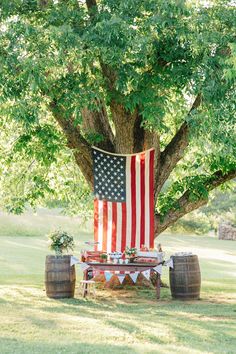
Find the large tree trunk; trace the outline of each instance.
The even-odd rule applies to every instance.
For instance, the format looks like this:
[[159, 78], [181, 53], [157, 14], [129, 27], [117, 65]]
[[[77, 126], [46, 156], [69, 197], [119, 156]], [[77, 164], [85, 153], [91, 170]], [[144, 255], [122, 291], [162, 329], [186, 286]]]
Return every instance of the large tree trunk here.
[[[160, 150], [160, 140], [157, 132], [153, 132], [146, 130], [141, 126], [142, 118], [137, 108], [133, 113], [127, 112], [122, 105], [112, 102], [111, 108], [115, 132], [112, 131], [104, 104], [100, 104], [100, 110], [92, 112], [85, 108], [82, 112], [84, 120], [83, 129], [96, 132], [102, 135], [104, 139], [97, 146], [111, 152], [121, 153], [125, 154], [139, 152], [154, 147], [155, 151], [155, 203], [157, 202], [159, 194], [164, 184], [177, 164], [183, 157], [188, 146], [188, 136], [189, 128], [186, 122], [183, 123], [170, 142], [162, 152]], [[57, 102], [51, 102], [50, 108], [55, 118], [62, 130], [66, 138], [68, 147], [72, 150], [77, 164], [91, 188], [93, 188], [93, 173], [91, 147], [87, 140], [84, 138], [80, 127], [75, 125], [73, 118], [66, 120], [63, 110], [57, 106]], [[185, 190], [183, 194], [176, 202], [177, 208], [171, 208], [165, 215], [155, 214], [155, 237], [156, 237], [183, 216], [192, 211], [207, 203], [207, 199], [201, 196], [196, 200], [192, 201], [191, 196], [191, 191]], [[218, 171], [207, 178], [205, 187], [209, 191], [213, 189], [236, 176], [236, 171], [231, 171], [225, 174], [221, 171]], [[190, 112], [200, 104], [200, 100], [198, 96], [193, 104]]]

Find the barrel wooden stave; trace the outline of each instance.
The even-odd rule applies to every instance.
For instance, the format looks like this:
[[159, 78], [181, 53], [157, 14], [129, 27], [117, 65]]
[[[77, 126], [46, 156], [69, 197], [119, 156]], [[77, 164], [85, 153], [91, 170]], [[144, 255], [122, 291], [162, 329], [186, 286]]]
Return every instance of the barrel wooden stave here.
[[176, 299], [189, 300], [200, 299], [201, 276], [199, 264], [197, 255], [192, 255], [190, 256], [173, 256], [173, 260], [174, 268], [169, 270], [170, 280], [170, 285], [172, 297]]
[[70, 255], [66, 256], [47, 256], [45, 264], [45, 281], [46, 293], [48, 297], [57, 299], [62, 298], [70, 298], [74, 297], [75, 285], [76, 279], [75, 266], [70, 266]]

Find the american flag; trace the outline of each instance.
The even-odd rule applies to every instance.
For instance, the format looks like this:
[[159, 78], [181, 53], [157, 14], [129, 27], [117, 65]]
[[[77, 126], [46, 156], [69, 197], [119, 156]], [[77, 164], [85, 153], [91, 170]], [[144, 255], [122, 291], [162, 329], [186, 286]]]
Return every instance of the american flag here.
[[137, 154], [125, 155], [112, 154], [93, 147], [94, 189], [95, 198], [94, 201], [94, 234], [95, 242], [99, 242], [95, 250], [110, 252], [119, 251], [123, 252], [126, 246], [139, 248], [143, 245], [152, 248], [154, 245], [154, 148]]

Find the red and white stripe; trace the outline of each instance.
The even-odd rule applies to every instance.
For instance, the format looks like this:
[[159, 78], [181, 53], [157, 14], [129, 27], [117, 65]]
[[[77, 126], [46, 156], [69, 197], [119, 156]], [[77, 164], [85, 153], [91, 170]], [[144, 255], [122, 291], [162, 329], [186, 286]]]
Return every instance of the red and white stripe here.
[[95, 199], [94, 202], [94, 232], [95, 242], [98, 241], [100, 243], [96, 246], [96, 250], [100, 250], [108, 252], [119, 251], [123, 252], [126, 246], [140, 248], [143, 244], [151, 249], [154, 245], [154, 148], [141, 153], [126, 156], [126, 203], [108, 201]]

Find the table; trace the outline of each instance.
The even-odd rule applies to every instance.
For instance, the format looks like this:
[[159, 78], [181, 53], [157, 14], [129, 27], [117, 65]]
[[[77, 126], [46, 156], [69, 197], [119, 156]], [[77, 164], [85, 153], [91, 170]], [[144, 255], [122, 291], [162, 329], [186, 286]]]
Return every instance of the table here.
[[[158, 265], [163, 264], [163, 262], [147, 263], [136, 263], [120, 264], [108, 263], [90, 262], [86, 262], [86, 264], [90, 266], [90, 267], [85, 270], [84, 273], [84, 280], [88, 280], [88, 271], [92, 269], [96, 270], [105, 271], [127, 271], [134, 272], [136, 271], [141, 272], [155, 267]], [[156, 298], [159, 299], [160, 297], [160, 275], [161, 274], [157, 273], [156, 295]], [[87, 294], [85, 290], [84, 295], [85, 298]]]

